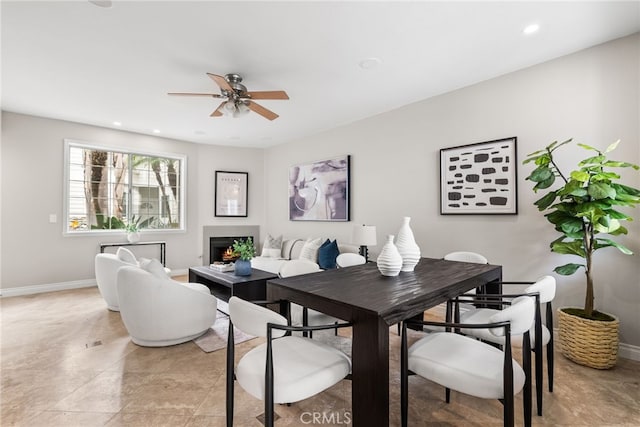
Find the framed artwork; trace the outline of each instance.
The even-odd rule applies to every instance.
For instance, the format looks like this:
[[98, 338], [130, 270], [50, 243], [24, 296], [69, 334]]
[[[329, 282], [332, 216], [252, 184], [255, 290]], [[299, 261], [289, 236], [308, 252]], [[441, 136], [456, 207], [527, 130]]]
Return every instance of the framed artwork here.
[[298, 164], [290, 167], [289, 172], [289, 219], [293, 221], [350, 221], [350, 155], [343, 156], [309, 163]]
[[215, 207], [214, 211], [216, 217], [247, 217], [248, 174], [247, 172], [215, 171], [215, 192], [214, 203]]
[[502, 139], [443, 149], [440, 150], [440, 202], [442, 215], [461, 214], [517, 214], [517, 137], [511, 137]]

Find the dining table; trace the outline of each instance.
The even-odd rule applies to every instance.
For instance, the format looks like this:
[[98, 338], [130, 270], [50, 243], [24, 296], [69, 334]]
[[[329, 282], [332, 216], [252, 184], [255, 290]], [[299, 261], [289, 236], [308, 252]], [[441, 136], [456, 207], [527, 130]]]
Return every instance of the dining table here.
[[371, 262], [361, 265], [267, 281], [267, 299], [273, 301], [287, 301], [282, 306], [283, 311], [292, 302], [352, 323], [352, 400], [351, 419], [354, 426], [389, 426], [389, 340], [390, 326], [411, 318], [422, 317], [424, 311], [475, 288], [484, 287], [485, 293], [501, 293], [502, 267], [498, 265], [469, 263], [422, 257], [412, 272], [404, 272], [392, 277], [382, 275], [375, 264]]

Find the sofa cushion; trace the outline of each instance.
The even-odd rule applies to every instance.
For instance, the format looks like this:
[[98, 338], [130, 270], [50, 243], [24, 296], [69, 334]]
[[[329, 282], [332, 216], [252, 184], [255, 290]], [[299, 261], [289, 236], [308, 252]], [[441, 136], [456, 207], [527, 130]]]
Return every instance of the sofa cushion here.
[[300, 253], [299, 259], [303, 260], [307, 260], [317, 264], [318, 258], [318, 251], [323, 242], [322, 238], [313, 239], [309, 238], [304, 244]]
[[304, 243], [305, 242], [299, 239], [288, 239], [283, 241], [281, 258], [287, 260], [292, 259], [292, 253], [297, 243], [300, 242]]
[[282, 234], [278, 238], [274, 238], [269, 234], [268, 234], [264, 243], [261, 255], [263, 257], [276, 258], [280, 258], [282, 253]]
[[136, 265], [137, 261], [135, 256], [130, 250], [123, 247], [119, 247], [116, 253], [117, 258], [122, 261], [129, 264]]
[[336, 259], [339, 254], [338, 246], [336, 240], [330, 241], [332, 240], [327, 239], [318, 250], [318, 263], [321, 269], [333, 269], [337, 268]]

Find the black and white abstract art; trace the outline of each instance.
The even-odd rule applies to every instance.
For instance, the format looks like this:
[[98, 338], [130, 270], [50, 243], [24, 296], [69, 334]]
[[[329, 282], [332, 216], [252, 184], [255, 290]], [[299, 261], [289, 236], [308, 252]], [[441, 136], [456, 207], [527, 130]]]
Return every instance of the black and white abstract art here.
[[349, 221], [350, 189], [349, 181], [350, 177], [350, 155], [291, 166], [289, 170], [289, 219], [293, 221]]
[[440, 149], [441, 189], [441, 214], [445, 215], [454, 214], [517, 214], [517, 137], [511, 137], [503, 139], [449, 148]]

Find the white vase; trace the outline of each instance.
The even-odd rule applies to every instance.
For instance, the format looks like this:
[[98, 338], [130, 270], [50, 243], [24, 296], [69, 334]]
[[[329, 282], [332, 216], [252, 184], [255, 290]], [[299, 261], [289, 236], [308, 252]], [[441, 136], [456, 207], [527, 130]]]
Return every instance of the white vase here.
[[131, 243], [137, 243], [140, 239], [140, 232], [136, 231], [137, 232], [128, 232], [127, 235], [127, 240]]
[[402, 224], [396, 238], [396, 246], [402, 258], [403, 262], [401, 271], [406, 272], [412, 272], [419, 261], [421, 254], [420, 249], [416, 243], [413, 233], [410, 227], [410, 217], [404, 217]]
[[394, 237], [393, 235], [389, 235], [377, 259], [377, 266], [381, 274], [385, 276], [397, 276], [402, 268], [403, 263], [401, 255], [393, 242]]

